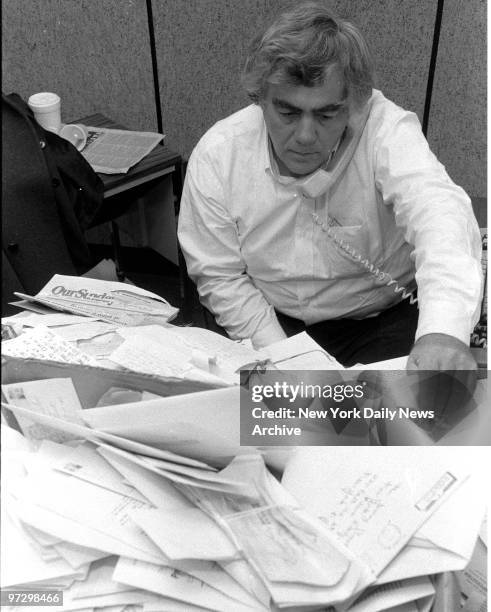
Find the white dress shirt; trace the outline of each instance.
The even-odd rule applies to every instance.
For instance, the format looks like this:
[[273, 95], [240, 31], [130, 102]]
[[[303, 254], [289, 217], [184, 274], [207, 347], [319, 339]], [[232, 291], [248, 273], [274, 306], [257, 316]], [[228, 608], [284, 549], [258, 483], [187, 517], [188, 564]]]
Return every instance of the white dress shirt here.
[[[251, 338], [257, 348], [286, 337], [273, 309], [312, 324], [326, 319], [372, 317], [402, 299], [387, 282], [391, 277], [403, 288], [418, 288], [419, 320], [416, 338], [429, 333], [447, 333], [467, 343], [478, 316], [482, 281], [480, 262], [481, 240], [468, 195], [451, 181], [442, 165], [430, 151], [415, 114], [401, 109], [375, 89], [364, 110], [351, 115], [346, 135], [327, 169], [327, 190], [317, 198], [308, 197], [302, 189], [304, 180], [280, 176], [272, 155], [261, 108], [254, 104], [217, 123], [203, 136], [190, 157], [181, 203], [178, 235], [191, 278], [196, 282], [201, 300], [233, 338]], [[339, 246], [340, 241], [367, 262], [364, 267]], [[389, 275], [382, 280], [366, 269], [370, 264]], [[331, 226], [338, 243], [318, 225], [334, 220]]]

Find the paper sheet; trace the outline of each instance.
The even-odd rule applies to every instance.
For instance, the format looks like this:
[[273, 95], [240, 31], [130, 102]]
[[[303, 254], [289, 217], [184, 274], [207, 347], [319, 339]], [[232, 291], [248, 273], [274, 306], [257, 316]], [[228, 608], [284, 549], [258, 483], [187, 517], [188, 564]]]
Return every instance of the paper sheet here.
[[34, 465], [30, 468], [44, 473], [48, 469], [58, 471], [70, 476], [83, 480], [94, 485], [99, 486], [142, 502], [147, 502], [147, 499], [132, 486], [125, 482], [118, 471], [110, 465], [98, 451], [97, 447], [91, 443], [87, 443], [72, 447], [60, 445], [58, 453], [52, 453], [53, 448], [47, 449], [44, 442], [32, 458], [31, 461]]
[[81, 154], [93, 168], [95, 172], [110, 174], [126, 173], [133, 166], [146, 156], [160, 141], [164, 139], [164, 135], [157, 133], [104, 128], [98, 127], [85, 126], [88, 133], [87, 142]]
[[41, 326], [46, 327], [75, 325], [81, 323], [88, 323], [96, 320], [96, 319], [80, 315], [60, 313], [40, 314], [24, 311], [11, 317], [2, 318], [2, 323], [10, 321], [21, 324], [25, 327], [36, 327]]
[[[131, 510], [139, 508], [152, 507], [145, 503], [93, 484], [53, 471], [44, 473], [43, 478], [26, 478], [19, 486], [15, 494], [23, 507], [21, 516], [25, 516], [24, 507], [31, 506], [45, 510], [60, 517], [60, 521], [65, 518], [79, 525], [77, 532], [65, 538], [70, 542], [85, 545], [92, 548], [101, 549], [102, 534], [120, 542], [121, 547], [131, 548], [142, 558], [158, 560], [163, 558], [161, 552], [129, 517]], [[57, 525], [45, 525], [44, 530], [50, 533], [57, 529]], [[103, 549], [109, 553], [118, 554], [115, 549]], [[87, 539], [80, 541], [85, 528]], [[33, 524], [30, 520], [26, 521]]]
[[27, 417], [35, 422], [62, 432], [70, 434], [79, 439], [85, 439], [96, 443], [103, 441], [122, 449], [139, 454], [195, 467], [200, 467], [206, 469], [210, 469], [208, 465], [196, 460], [185, 456], [177, 455], [171, 452], [143, 444], [108, 433], [104, 431], [96, 430], [67, 421], [53, 416], [41, 414], [13, 404], [2, 402], [2, 407], [6, 408], [12, 411], [17, 418], [18, 415]]
[[[244, 483], [232, 481], [220, 477], [220, 475], [206, 470], [198, 470], [185, 466], [171, 465], [168, 461], [167, 463], [173, 470], [161, 468], [163, 462], [159, 461], [157, 465], [156, 460], [130, 453], [101, 443], [99, 452], [108, 459], [112, 455], [119, 455], [157, 474], [161, 475], [172, 482], [175, 483], [229, 493], [236, 493], [245, 489]], [[188, 475], [188, 471], [192, 471], [193, 475]]]
[[487, 602], [487, 562], [487, 548], [481, 540], [478, 540], [469, 563], [465, 569], [457, 574], [457, 578], [464, 601], [463, 612], [480, 612], [485, 609]]
[[[87, 568], [82, 567], [75, 569], [64, 559], [58, 557], [51, 561], [43, 559], [42, 554], [33, 545], [19, 522], [13, 519], [9, 513], [5, 512], [2, 516], [2, 531], [1, 564], [2, 568], [1, 579], [1, 588], [7, 588], [19, 584], [66, 578], [67, 577], [71, 579], [75, 577], [84, 578]], [[13, 555], [11, 551], [16, 551]]]
[[218, 386], [224, 386], [224, 381], [206, 371], [195, 366], [178, 352], [168, 346], [163, 352], [163, 346], [158, 342], [136, 336], [125, 341], [111, 353], [110, 360], [123, 367], [133, 371], [166, 378], [172, 378], [205, 382]]
[[269, 357], [272, 362], [276, 365], [278, 369], [303, 370], [324, 370], [335, 369], [344, 370], [344, 367], [325, 351], [305, 332], [302, 332], [286, 339], [270, 344], [261, 351]]
[[17, 337], [2, 343], [2, 351], [4, 355], [20, 358], [33, 358], [41, 360], [49, 360], [58, 362], [98, 366], [97, 361], [57, 335], [52, 331], [46, 328], [38, 327], [28, 330]]
[[454, 455], [443, 457], [432, 448], [395, 447], [391, 449], [391, 462], [387, 460], [386, 449], [358, 447], [355, 454], [350, 447], [337, 447], [335, 454], [329, 447], [300, 448], [285, 470], [282, 481], [285, 486], [313, 515], [321, 518], [331, 532], [377, 575], [397, 555], [412, 536], [448, 496], [452, 494], [469, 475], [469, 468]]
[[171, 484], [167, 479], [155, 472], [150, 471], [145, 467], [130, 460], [126, 457], [118, 454], [106, 452], [106, 449], [102, 448], [98, 450], [114, 468], [118, 470], [126, 481], [127, 481], [143, 495], [151, 504], [168, 512], [175, 512], [178, 516], [181, 511], [189, 509], [193, 507], [190, 501]]
[[435, 590], [431, 582], [428, 577], [424, 576], [387, 584], [382, 587], [369, 588], [353, 605], [348, 608], [349, 612], [381, 612], [385, 610], [391, 610], [396, 607], [417, 601], [422, 599], [426, 601], [434, 595]]
[[[70, 422], [79, 424], [83, 423], [81, 416], [82, 408], [77, 394], [70, 378], [55, 378], [2, 385], [2, 391], [9, 402], [45, 415], [55, 416]], [[24, 435], [30, 439], [49, 439], [59, 443], [73, 438], [71, 434], [51, 430], [19, 414], [17, 420]]]
[[214, 520], [197, 507], [186, 510], [181, 510], [178, 514], [174, 512], [163, 512], [159, 510], [136, 511], [131, 514], [132, 518], [171, 560], [183, 559], [222, 560], [229, 560], [235, 558], [238, 554], [236, 547]]
[[276, 603], [281, 606], [326, 603], [334, 603], [352, 595], [356, 588], [368, 585], [368, 574], [364, 575], [363, 569], [355, 564], [348, 550], [331, 538], [320, 521], [310, 520], [307, 514], [295, 505], [295, 501], [281, 485], [265, 470], [263, 461], [259, 456], [237, 457], [223, 472], [243, 479], [247, 474], [256, 492], [256, 498], [232, 497], [210, 491], [185, 490], [197, 504], [211, 515], [244, 553], [250, 564], [261, 576]]
[[141, 562], [131, 559], [120, 558], [113, 575], [114, 580], [152, 591], [177, 600], [199, 606], [204, 606], [218, 612], [229, 612], [233, 610], [237, 612], [251, 612], [253, 608], [244, 605], [232, 599], [198, 579], [182, 571], [165, 566]]
[[197, 350], [211, 357], [216, 357], [216, 375], [229, 376], [234, 380], [233, 373], [249, 364], [253, 364], [264, 359], [265, 355], [261, 351], [256, 351], [240, 343], [231, 340], [225, 337], [205, 329], [194, 327], [179, 327], [173, 326], [168, 330], [182, 339], [187, 347]]
[[[240, 446], [240, 429], [239, 398], [241, 391], [239, 387], [228, 387], [208, 391], [170, 397], [145, 402], [106, 407], [102, 409], [88, 409], [83, 411], [83, 418], [91, 427], [138, 441], [159, 448], [165, 448], [183, 455], [203, 460], [216, 465], [225, 465], [237, 453], [250, 452], [250, 450]], [[135, 410], [138, 410], [138, 420], [134, 419]]]
[[69, 342], [75, 342], [81, 340], [88, 340], [107, 333], [114, 331], [119, 327], [115, 324], [112, 324], [100, 321], [90, 321], [52, 327], [52, 331], [65, 340]]

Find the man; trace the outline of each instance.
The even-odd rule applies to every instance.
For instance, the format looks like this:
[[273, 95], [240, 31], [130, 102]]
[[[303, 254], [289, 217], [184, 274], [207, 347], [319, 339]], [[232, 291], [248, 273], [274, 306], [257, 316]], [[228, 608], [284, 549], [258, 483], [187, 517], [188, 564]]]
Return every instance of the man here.
[[201, 139], [190, 158], [181, 205], [179, 237], [191, 277], [196, 281], [201, 300], [233, 338], [250, 338], [258, 349], [304, 329], [343, 364], [367, 363], [410, 353], [408, 369], [474, 369], [476, 365], [468, 348], [469, 336], [476, 321], [481, 292], [480, 238], [468, 196], [448, 178], [444, 168], [430, 151], [415, 115], [396, 106], [373, 88], [373, 75], [368, 50], [360, 32], [351, 24], [336, 18], [322, 3], [307, 2], [280, 16], [252, 45], [244, 73], [244, 85], [254, 104], [217, 123]]

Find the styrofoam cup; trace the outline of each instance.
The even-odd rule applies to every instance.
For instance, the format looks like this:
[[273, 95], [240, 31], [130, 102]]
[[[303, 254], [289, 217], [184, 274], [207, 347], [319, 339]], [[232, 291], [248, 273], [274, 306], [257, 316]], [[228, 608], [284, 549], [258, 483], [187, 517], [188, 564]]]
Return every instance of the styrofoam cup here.
[[61, 102], [60, 98], [57, 94], [49, 92], [39, 92], [41, 93], [33, 94], [28, 100], [28, 104], [33, 112], [38, 123], [45, 129], [58, 134], [61, 127]]
[[64, 124], [61, 128], [58, 135], [72, 143], [77, 149], [77, 150], [82, 151], [86, 144], [88, 135], [87, 129], [83, 125], [79, 124]]

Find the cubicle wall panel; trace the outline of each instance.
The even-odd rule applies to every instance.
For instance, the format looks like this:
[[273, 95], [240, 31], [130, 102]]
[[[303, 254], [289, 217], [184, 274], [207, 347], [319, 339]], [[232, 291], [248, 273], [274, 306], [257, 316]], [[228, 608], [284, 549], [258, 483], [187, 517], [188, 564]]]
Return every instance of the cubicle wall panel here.
[[444, 164], [453, 180], [464, 187], [471, 196], [486, 197], [486, 139], [487, 127], [486, 46], [486, 2], [482, 0], [445, 0], [441, 33], [429, 121], [428, 139], [432, 148]]
[[436, 0], [338, 0], [335, 4], [336, 9], [340, 15], [354, 22], [365, 36], [373, 57], [376, 75], [376, 86], [389, 98], [406, 109], [416, 112], [421, 120], [423, 115], [436, 12]]
[[[172, 147], [188, 155], [202, 134], [215, 122], [247, 104], [248, 100], [241, 88], [240, 75], [249, 41], [262, 28], [269, 17], [292, 4], [290, 0], [175, 0], [168, 2], [153, 1], [153, 8], [160, 88], [163, 110], [164, 130], [168, 135]], [[422, 116], [435, 15], [434, 0], [358, 0], [354, 2], [343, 0], [329, 0], [325, 3], [341, 15], [354, 21], [364, 33], [373, 51], [380, 86], [388, 96]]]
[[201, 135], [218, 120], [241, 108], [249, 103], [240, 83], [240, 76], [249, 40], [259, 30], [266, 14], [277, 6], [287, 4], [278, 0], [175, 0], [171, 2], [161, 2], [153, 0], [153, 7], [160, 88], [163, 111], [164, 130], [169, 136], [169, 142], [172, 147], [188, 155]]
[[55, 91], [62, 98], [62, 120], [67, 121], [100, 111], [131, 128], [156, 130], [156, 119], [152, 70], [146, 7], [146, 0], [2, 0], [2, 68], [2, 89], [6, 92], [16, 91], [24, 98], [37, 91]]

